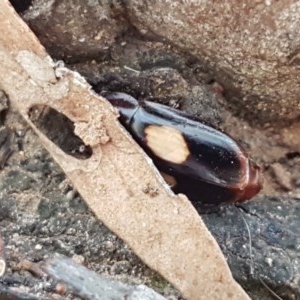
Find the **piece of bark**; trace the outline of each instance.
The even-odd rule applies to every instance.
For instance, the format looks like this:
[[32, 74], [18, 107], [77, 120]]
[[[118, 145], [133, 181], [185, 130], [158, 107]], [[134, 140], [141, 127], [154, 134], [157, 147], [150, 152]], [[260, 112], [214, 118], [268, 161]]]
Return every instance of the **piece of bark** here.
[[5, 285], [1, 283], [0, 284], [0, 299], [3, 300], [51, 300], [48, 298], [38, 298], [30, 294], [26, 293], [27, 294], [20, 292], [16, 291], [9, 288]]
[[[0, 5], [0, 29], [3, 34], [0, 37], [0, 85], [11, 101], [11, 105], [19, 111], [36, 133], [45, 147], [62, 168], [73, 184], [100, 220], [125, 241], [146, 264], [158, 272], [173, 284], [189, 299], [248, 299], [247, 295], [233, 279], [225, 260], [216, 242], [210, 234], [190, 202], [183, 196], [174, 196], [157, 172], [152, 163], [119, 125], [115, 111], [108, 102], [93, 93], [87, 83], [79, 75], [64, 68], [56, 67], [37, 39], [15, 12], [7, 0], [1, 0]], [[67, 116], [74, 124], [76, 134], [88, 145], [92, 146], [93, 154], [89, 159], [80, 160], [66, 154], [37, 129], [31, 121], [28, 114], [30, 107], [37, 104], [48, 105]], [[155, 194], [146, 192], [153, 189], [157, 190]]]

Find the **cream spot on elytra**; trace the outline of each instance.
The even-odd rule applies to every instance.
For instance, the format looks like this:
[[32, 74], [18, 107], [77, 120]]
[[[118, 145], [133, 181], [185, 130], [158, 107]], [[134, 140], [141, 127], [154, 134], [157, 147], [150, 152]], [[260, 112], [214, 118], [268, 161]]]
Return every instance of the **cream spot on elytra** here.
[[145, 136], [147, 145], [152, 151], [155, 155], [164, 160], [173, 163], [177, 164], [181, 164], [185, 162], [188, 157], [190, 153], [188, 147], [184, 138], [181, 132], [174, 128], [166, 126], [150, 125], [145, 128]]

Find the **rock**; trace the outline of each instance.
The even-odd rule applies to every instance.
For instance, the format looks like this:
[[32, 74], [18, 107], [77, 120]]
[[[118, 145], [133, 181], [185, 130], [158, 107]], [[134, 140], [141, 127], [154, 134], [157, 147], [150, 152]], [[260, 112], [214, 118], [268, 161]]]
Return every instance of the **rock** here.
[[117, 2], [111, 3], [108, 1], [100, 2], [95, 0], [84, 2], [79, 0], [69, 1], [52, 1], [44, 0], [34, 2], [23, 14], [24, 18], [46, 48], [50, 54], [54, 54], [56, 58], [62, 57], [72, 59], [75, 57], [77, 61], [79, 57], [95, 57], [106, 56], [110, 45], [115, 42], [115, 38], [127, 28], [128, 24], [121, 12], [122, 6]]
[[295, 119], [299, 114], [300, 103], [299, 98], [300, 89], [299, 80], [299, 70], [300, 58], [299, 53], [300, 39], [298, 31], [300, 24], [300, 2], [262, 1], [250, 2], [238, 4], [234, 2], [221, 2], [212, 4], [211, 1], [185, 1], [144, 1], [132, 0], [127, 2], [127, 12], [132, 23], [145, 35], [154, 33], [187, 51], [193, 54], [208, 66], [216, 78], [224, 87], [227, 100], [233, 104], [237, 112], [243, 110], [250, 120], [255, 113], [261, 123]]
[[[300, 292], [299, 286], [300, 270], [300, 257], [299, 253], [300, 241], [300, 230], [298, 214], [300, 207], [299, 199], [283, 196], [278, 197], [270, 196], [259, 196], [247, 203], [242, 205], [243, 211], [239, 211], [233, 206], [223, 207], [220, 211], [210, 214], [202, 216], [208, 227], [219, 243], [224, 253], [228, 260], [229, 265], [235, 277], [249, 293], [252, 299], [268, 299], [268, 291], [262, 284], [261, 280], [283, 299], [298, 299]], [[248, 225], [252, 241], [250, 250], [250, 242], [247, 227]], [[252, 252], [252, 258], [249, 257]]]
[[289, 191], [293, 189], [291, 182], [291, 174], [286, 170], [284, 168], [281, 164], [277, 163], [275, 163], [270, 166], [274, 176], [281, 188], [287, 191]]

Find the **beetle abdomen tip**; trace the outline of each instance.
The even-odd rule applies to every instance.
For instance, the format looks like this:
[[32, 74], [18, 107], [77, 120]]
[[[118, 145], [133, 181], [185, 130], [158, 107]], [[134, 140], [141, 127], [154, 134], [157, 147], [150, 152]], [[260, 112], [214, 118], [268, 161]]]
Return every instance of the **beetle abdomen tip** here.
[[263, 184], [263, 178], [261, 170], [261, 168], [252, 161], [253, 160], [248, 159], [248, 166], [249, 164], [248, 173], [248, 180], [244, 188], [241, 190], [236, 199], [235, 202], [243, 202], [252, 198], [257, 194], [259, 193], [262, 188]]

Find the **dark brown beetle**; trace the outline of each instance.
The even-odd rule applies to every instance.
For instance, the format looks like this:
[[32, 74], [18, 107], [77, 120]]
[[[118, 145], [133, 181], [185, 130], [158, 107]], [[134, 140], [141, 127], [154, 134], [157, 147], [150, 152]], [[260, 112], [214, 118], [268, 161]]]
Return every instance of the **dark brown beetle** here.
[[136, 141], [152, 159], [157, 168], [164, 174], [167, 181], [171, 182], [172, 189], [176, 193], [184, 193], [196, 205], [218, 205], [228, 202], [242, 202], [253, 197], [260, 191], [262, 184], [260, 168], [249, 158], [241, 146], [229, 136], [222, 132], [204, 124], [200, 120], [185, 113], [157, 103], [145, 101], [138, 101], [125, 93], [115, 93], [105, 96], [120, 113], [120, 122], [131, 134]]

